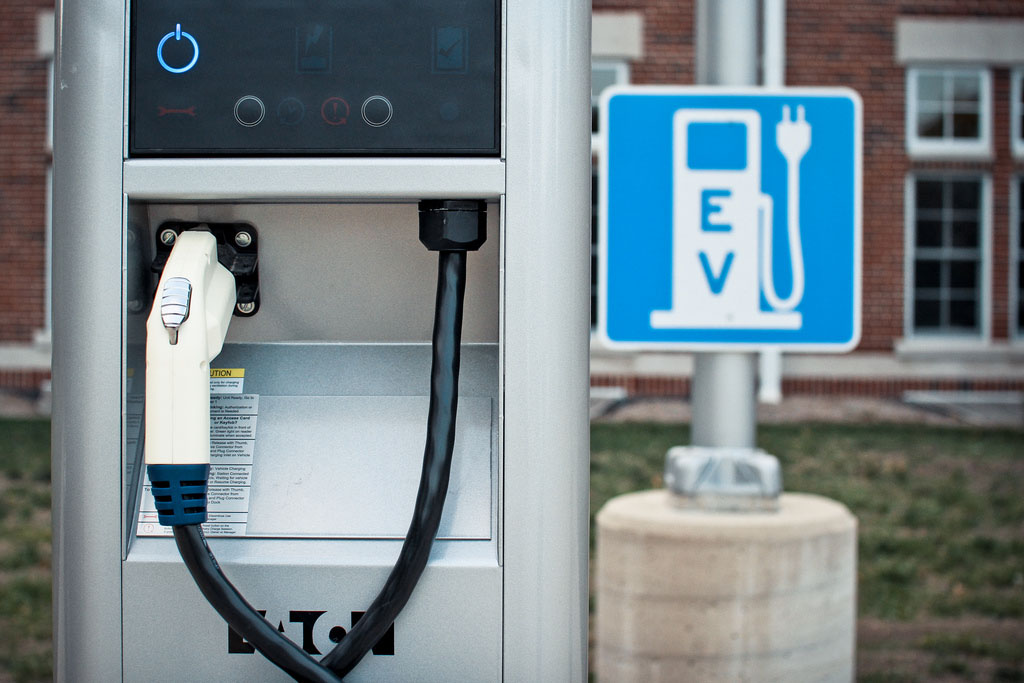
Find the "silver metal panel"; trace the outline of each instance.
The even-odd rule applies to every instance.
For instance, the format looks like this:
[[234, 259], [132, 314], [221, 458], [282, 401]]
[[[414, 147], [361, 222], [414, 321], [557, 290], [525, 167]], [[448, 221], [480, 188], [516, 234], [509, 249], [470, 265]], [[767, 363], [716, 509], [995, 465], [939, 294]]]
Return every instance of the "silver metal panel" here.
[[[368, 655], [345, 681], [483, 681], [500, 679], [501, 617], [501, 570], [495, 563], [492, 542], [437, 542], [431, 561], [409, 603], [396, 621], [394, 655]], [[260, 654], [228, 654], [228, 627], [206, 602], [181, 563], [171, 539], [142, 539], [151, 549], [140, 562], [133, 555], [125, 566], [125, 681], [164, 682], [195, 681], [291, 681]], [[215, 539], [210, 542], [226, 574], [257, 609], [267, 609], [267, 617], [297, 643], [303, 644], [303, 624], [290, 621], [292, 610], [325, 611], [315, 623], [310, 636], [320, 653], [328, 651], [330, 628], [351, 626], [351, 612], [365, 610], [383, 583], [399, 550], [397, 541], [269, 541], [249, 539]], [[359, 544], [360, 549], [337, 565], [331, 547]], [[366, 546], [376, 546], [388, 552], [367, 553]], [[447, 546], [459, 547], [447, 558]]]
[[510, 681], [583, 681], [586, 677], [589, 452], [588, 395], [590, 216], [590, 3], [523, 0], [507, 3], [506, 173], [504, 281], [504, 527], [505, 609], [504, 679]]
[[236, 200], [326, 200], [349, 199], [497, 198], [505, 190], [504, 165], [499, 159], [403, 159], [190, 159], [130, 160], [124, 164], [125, 192], [134, 198], [189, 201]]
[[110, 681], [120, 679], [121, 602], [120, 583], [123, 514], [121, 502], [122, 320], [123, 199], [121, 187], [124, 9], [123, 2], [57, 2], [54, 129], [53, 216], [53, 409], [52, 442], [53, 474], [55, 678], [61, 681]]
[[[261, 309], [254, 318], [234, 318], [228, 333], [228, 341], [322, 341], [363, 342], [430, 341], [437, 276], [437, 254], [426, 250], [418, 239], [417, 204], [321, 204], [305, 205], [247, 204], [149, 205], [149, 239], [163, 220], [249, 221], [258, 229], [260, 244]], [[468, 255], [463, 340], [467, 342], [497, 342], [499, 225], [497, 204], [488, 206], [488, 240], [481, 249]]]
[[[211, 365], [216, 368], [246, 368], [244, 391], [258, 394], [300, 396], [423, 396], [429, 393], [430, 344], [339, 344], [259, 343], [228, 343]], [[498, 376], [496, 370], [499, 352], [496, 344], [463, 344], [461, 352], [460, 396], [484, 396], [498, 399]]]
[[[424, 396], [260, 396], [247, 531], [247, 535], [403, 538], [409, 525], [418, 487], [425, 436], [428, 398]], [[449, 490], [439, 530], [438, 538], [489, 539], [491, 531], [491, 472], [492, 414], [490, 398], [462, 397], [459, 401], [456, 439]]]
[[[404, 537], [410, 519], [420, 471], [424, 443], [431, 354], [430, 344], [228, 344], [212, 364], [216, 368], [244, 368], [244, 393], [259, 396], [247, 535]], [[493, 344], [465, 344], [462, 349], [457, 436], [451, 483], [440, 531], [442, 537], [492, 539], [497, 532], [498, 427], [496, 409], [498, 402], [498, 347]], [[137, 520], [139, 500], [134, 495], [128, 499], [127, 518]], [[142, 386], [141, 377], [132, 384]]]

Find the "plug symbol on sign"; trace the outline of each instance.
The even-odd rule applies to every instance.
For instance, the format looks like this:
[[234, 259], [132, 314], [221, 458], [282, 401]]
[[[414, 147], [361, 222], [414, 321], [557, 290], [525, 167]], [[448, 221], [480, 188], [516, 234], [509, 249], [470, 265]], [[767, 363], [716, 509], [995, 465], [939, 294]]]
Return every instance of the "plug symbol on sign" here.
[[[800, 329], [803, 315], [795, 310], [805, 294], [799, 211], [800, 164], [811, 145], [811, 128], [802, 105], [794, 112], [784, 105], [775, 132], [775, 144], [787, 163], [787, 227], [792, 283], [789, 294], [781, 298], [775, 285], [773, 239], [773, 198], [761, 190], [761, 116], [756, 110], [678, 110], [673, 117], [673, 225], [671, 309], [651, 311], [650, 324], [655, 329]], [[762, 309], [762, 295], [769, 306]]]

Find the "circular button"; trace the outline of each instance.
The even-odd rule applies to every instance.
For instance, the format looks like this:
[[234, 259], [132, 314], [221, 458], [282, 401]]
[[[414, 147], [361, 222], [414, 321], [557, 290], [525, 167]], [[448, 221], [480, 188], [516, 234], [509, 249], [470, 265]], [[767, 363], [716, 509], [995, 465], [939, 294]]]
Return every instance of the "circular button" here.
[[282, 100], [279, 104], [277, 111], [278, 120], [282, 124], [291, 126], [300, 123], [304, 116], [305, 108], [302, 102], [298, 99], [294, 97], [289, 97]]
[[349, 105], [346, 100], [339, 97], [330, 97], [324, 101], [321, 107], [321, 115], [323, 120], [328, 124], [334, 126], [342, 125], [347, 123], [347, 118], [350, 112]]
[[234, 105], [234, 117], [239, 124], [246, 127], [253, 127], [259, 124], [263, 119], [266, 112], [264, 103], [257, 97], [251, 95], [247, 95], [240, 98]]
[[369, 125], [373, 127], [381, 127], [387, 124], [391, 119], [393, 115], [393, 107], [390, 101], [385, 97], [379, 95], [375, 95], [366, 99], [362, 105], [361, 110], [361, 114], [364, 121]]
[[[186, 72], [193, 68], [198, 61], [199, 53], [198, 43], [192, 35], [181, 30], [181, 24], [176, 24], [175, 30], [164, 35], [157, 47], [157, 58], [162, 68], [171, 73], [177, 74]], [[183, 38], [190, 44], [191, 50], [180, 44]], [[174, 43], [168, 46], [168, 42], [173, 39]], [[165, 46], [169, 55], [165, 55]]]

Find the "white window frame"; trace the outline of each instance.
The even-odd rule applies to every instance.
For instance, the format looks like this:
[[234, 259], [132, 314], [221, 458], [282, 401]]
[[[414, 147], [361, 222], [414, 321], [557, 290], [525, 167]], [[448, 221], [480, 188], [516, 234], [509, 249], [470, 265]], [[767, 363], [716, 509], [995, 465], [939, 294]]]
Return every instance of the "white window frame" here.
[[[901, 349], [918, 348], [945, 348], [967, 344], [973, 346], [991, 344], [992, 268], [992, 185], [990, 173], [926, 170], [910, 173], [905, 177], [904, 208], [904, 342], [898, 345]], [[981, 180], [979, 247], [981, 261], [978, 312], [978, 332], [914, 331], [914, 266], [916, 243], [915, 236], [916, 180], [928, 178]]]
[[[614, 70], [616, 78], [614, 85], [624, 85], [630, 83], [630, 66], [628, 61], [624, 59], [600, 58], [592, 58], [592, 71], [596, 68], [608, 68]], [[593, 170], [598, 168], [598, 161], [602, 152], [600, 141], [602, 137], [598, 134], [592, 134], [591, 143]], [[591, 249], [592, 261], [597, 254], [597, 244], [596, 237], [592, 235]], [[591, 300], [595, 311], [597, 303], [597, 291], [592, 291]], [[600, 93], [596, 98], [592, 91], [592, 109], [599, 104]], [[592, 199], [592, 205], [597, 206], [598, 198], [595, 193]], [[592, 335], [595, 329], [592, 325], [591, 329]], [[596, 283], [595, 287], [599, 288], [600, 283]], [[591, 172], [596, 173], [596, 169]], [[598, 272], [595, 267], [594, 272]]]
[[1020, 187], [1024, 180], [1024, 174], [1019, 173], [1011, 175], [1010, 188], [1009, 251], [1010, 262], [1008, 271], [1009, 275], [1008, 318], [1008, 338], [1012, 343], [1024, 345], [1024, 330], [1017, 328], [1020, 321], [1017, 316], [1018, 304], [1018, 278], [1021, 277], [1020, 268], [1021, 249], [1019, 239], [1021, 213], [1024, 209], [1024, 197], [1021, 196]]
[[[53, 142], [54, 84], [54, 10], [46, 10], [37, 13], [37, 39], [36, 50], [38, 58], [46, 60], [46, 122], [44, 144], [44, 149], [48, 154], [52, 154]], [[44, 228], [45, 232], [44, 277], [44, 305], [43, 326], [34, 334], [37, 345], [47, 346], [51, 345], [52, 324], [52, 161], [47, 163], [45, 178], [45, 193]]]
[[[909, 155], [916, 158], [927, 159], [943, 158], [952, 159], [974, 158], [989, 159], [993, 158], [992, 147], [992, 96], [991, 73], [988, 68], [978, 67], [912, 66], [906, 70], [906, 107], [905, 126], [906, 148]], [[918, 76], [930, 74], [979, 76], [979, 139], [971, 140], [947, 138], [939, 139], [921, 138], [917, 136], [918, 95]]]
[[[615, 73], [615, 78], [614, 85], [622, 85], [629, 84], [631, 76], [629, 62], [624, 59], [600, 58], [594, 58], [591, 60], [592, 68], [592, 72], [596, 69], [609, 69]], [[591, 143], [593, 156], [600, 154], [600, 135], [592, 133]], [[599, 105], [600, 93], [596, 96], [592, 93], [592, 110]]]
[[1024, 107], [1021, 102], [1022, 93], [1024, 93], [1024, 67], [1018, 67], [1011, 70], [1010, 74], [1011, 80], [1011, 105], [1010, 109], [1011, 123], [1011, 150], [1014, 157], [1024, 158], [1024, 132], [1022, 128], [1021, 119], [1024, 114]]

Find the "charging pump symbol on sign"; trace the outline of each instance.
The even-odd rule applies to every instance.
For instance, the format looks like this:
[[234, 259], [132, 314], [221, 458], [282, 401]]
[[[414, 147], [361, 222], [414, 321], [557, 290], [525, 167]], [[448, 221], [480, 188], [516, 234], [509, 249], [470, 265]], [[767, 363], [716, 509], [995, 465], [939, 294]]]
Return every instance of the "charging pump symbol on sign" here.
[[781, 350], [839, 352], [854, 349], [860, 337], [861, 169], [861, 102], [856, 92], [845, 88], [714, 88], [698, 86], [615, 86], [602, 93], [599, 149], [597, 337], [609, 349], [756, 350], [768, 344]]
[[[802, 325], [802, 314], [796, 310], [804, 294], [804, 268], [800, 235], [800, 163], [811, 145], [811, 124], [806, 120], [804, 106], [797, 106], [795, 113], [785, 104], [775, 128], [775, 143], [787, 162], [787, 227], [792, 283], [789, 293], [780, 297], [774, 281], [773, 198], [761, 191], [762, 116], [755, 110], [678, 110], [673, 117], [673, 210], [672, 305], [670, 310], [655, 310], [649, 315], [652, 328], [726, 328], [799, 329]], [[771, 308], [762, 310], [762, 294]]]

